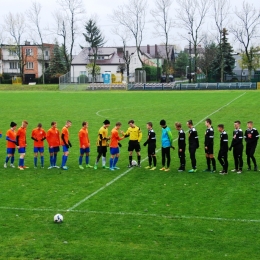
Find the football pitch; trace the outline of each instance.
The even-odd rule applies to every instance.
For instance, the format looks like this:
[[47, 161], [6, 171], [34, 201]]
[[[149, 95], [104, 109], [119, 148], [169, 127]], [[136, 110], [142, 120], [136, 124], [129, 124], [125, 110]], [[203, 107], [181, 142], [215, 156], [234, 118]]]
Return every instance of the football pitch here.
[[[259, 105], [260, 91], [243, 91], [125, 92], [64, 92], [0, 91], [0, 126], [3, 136], [0, 141], [0, 259], [157, 259], [206, 259], [259, 259], [260, 227], [260, 172], [247, 171], [245, 151], [243, 174], [231, 173], [222, 177], [218, 172], [221, 168], [217, 160], [217, 173], [203, 173], [206, 165], [203, 143], [206, 128], [204, 122], [207, 117], [212, 119], [215, 132], [215, 158], [219, 148], [219, 134], [216, 126], [223, 122], [231, 143], [234, 120], [242, 121], [241, 129], [245, 130], [247, 121], [252, 120], [256, 128], [260, 131]], [[95, 145], [98, 131], [105, 119], [111, 120], [110, 131], [118, 120], [122, 123], [122, 131], [128, 128], [127, 122], [132, 118], [143, 131], [142, 145], [147, 138], [146, 122], [153, 122], [157, 138], [157, 170], [151, 171], [144, 168], [147, 164], [147, 147], [141, 146], [142, 167], [128, 169], [127, 139], [123, 140], [117, 171], [102, 169], [100, 161], [98, 169], [78, 169], [79, 148], [78, 135], [82, 121], [88, 121], [91, 147], [90, 164], [93, 165], [97, 154]], [[159, 123], [161, 119], [165, 119], [173, 134], [176, 148], [178, 132], [173, 128], [176, 121], [183, 123], [183, 130], [187, 130], [186, 121], [192, 119], [199, 135], [200, 147], [196, 152], [198, 170], [196, 173], [178, 172], [179, 162], [177, 151], [171, 150], [172, 161], [169, 173], [159, 171], [161, 164], [160, 142], [161, 130]], [[70, 170], [49, 169], [49, 153], [45, 143], [45, 168], [33, 169], [33, 142], [30, 138], [31, 131], [40, 121], [46, 131], [50, 128], [51, 121], [57, 121], [60, 131], [66, 120], [71, 120], [70, 137], [72, 145], [67, 164]], [[11, 121], [16, 122], [18, 128], [23, 120], [27, 120], [29, 124], [27, 130], [27, 151], [24, 163], [31, 168], [23, 170], [2, 167], [6, 156], [5, 135]], [[60, 212], [64, 218], [64, 223], [58, 224], [53, 222], [53, 216]], [[233, 156], [229, 151], [229, 170], [234, 168]], [[186, 150], [186, 171], [192, 167]], [[256, 158], [260, 167], [260, 145], [256, 151]], [[17, 167], [19, 157], [16, 150], [15, 164]], [[61, 162], [62, 151], [58, 155], [58, 166]], [[107, 165], [110, 159], [107, 153]]]

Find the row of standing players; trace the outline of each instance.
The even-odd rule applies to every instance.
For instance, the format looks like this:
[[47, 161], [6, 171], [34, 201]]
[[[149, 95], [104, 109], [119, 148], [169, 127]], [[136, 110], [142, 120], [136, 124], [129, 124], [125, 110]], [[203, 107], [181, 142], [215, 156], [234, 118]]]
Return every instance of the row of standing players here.
[[[103, 126], [99, 129], [97, 141], [97, 157], [94, 166], [89, 165], [90, 142], [88, 132], [88, 122], [84, 121], [78, 135], [80, 145], [79, 168], [84, 169], [82, 165], [83, 161], [83, 156], [85, 155], [86, 168], [92, 168], [96, 169], [102, 156], [102, 167], [112, 170], [118, 169], [117, 164], [119, 157], [119, 153], [120, 141], [129, 136], [128, 150], [129, 154], [129, 168], [133, 167], [133, 151], [137, 152], [137, 166], [141, 168], [141, 148], [140, 144], [142, 137], [142, 132], [140, 128], [134, 124], [134, 119], [128, 122], [129, 127], [126, 132], [120, 130], [122, 124], [117, 122], [109, 137], [108, 130], [110, 125], [110, 121], [106, 119], [103, 123]], [[246, 150], [248, 170], [251, 170], [251, 159], [254, 165], [254, 170], [257, 171], [257, 164], [254, 155], [259, 136], [258, 131], [253, 126], [253, 122], [249, 120], [245, 134], [240, 128], [241, 121], [235, 121], [232, 141], [230, 147], [228, 144], [228, 136], [222, 123], [217, 126], [220, 133], [220, 149], [218, 155], [218, 159], [222, 167], [221, 174], [228, 174], [228, 151], [233, 149], [233, 153], [235, 168], [233, 172], [241, 173], [243, 166], [243, 138], [246, 142]], [[69, 149], [72, 145], [69, 139], [69, 129], [72, 124], [69, 119], [62, 129], [61, 134], [57, 127], [57, 122], [52, 122], [51, 127], [46, 133], [41, 123], [32, 131], [31, 137], [34, 141], [34, 167], [37, 168], [38, 155], [40, 153], [41, 167], [44, 168], [44, 140], [46, 139], [49, 145], [50, 161], [50, 165], [47, 169], [56, 168], [60, 168], [57, 164], [57, 154], [62, 146], [63, 153], [61, 167], [62, 169], [67, 170], [66, 164], [69, 153]], [[6, 133], [7, 154], [4, 166], [6, 168], [10, 159], [10, 166], [14, 168], [14, 157], [16, 147], [20, 156], [18, 169], [23, 170], [28, 167], [24, 164], [27, 143], [26, 140], [26, 129], [28, 125], [28, 121], [23, 121], [21, 127], [16, 131], [17, 124], [11, 121], [10, 128]], [[172, 145], [173, 139], [171, 131], [167, 125], [165, 120], [161, 120], [160, 125], [162, 129], [161, 142], [162, 166], [161, 171], [169, 171], [171, 159], [170, 148], [176, 149]], [[206, 130], [204, 144], [207, 166], [205, 171], [216, 172], [216, 162], [213, 151], [214, 143], [214, 131], [211, 120], [209, 118], [205, 120]], [[155, 170], [157, 166], [156, 153], [156, 135], [154, 131], [152, 122], [148, 122], [146, 126], [148, 130], [148, 137], [146, 141], [143, 145], [148, 145], [148, 160], [149, 164], [146, 168], [151, 170]], [[189, 151], [192, 169], [188, 172], [196, 172], [196, 151], [199, 147], [199, 143], [198, 134], [193, 124], [192, 120], [188, 120], [187, 125], [189, 129], [188, 134]], [[180, 122], [176, 122], [175, 127], [178, 132], [178, 154], [180, 161], [180, 166], [178, 171], [185, 171], [186, 163], [186, 158], [185, 154], [186, 146], [186, 135]], [[106, 159], [107, 147], [110, 147], [110, 156], [109, 167], [106, 166]], [[2, 136], [0, 131], [0, 137]]]
[[[232, 139], [230, 146], [228, 144], [228, 135], [224, 128], [224, 124], [219, 124], [217, 127], [220, 134], [220, 148], [218, 154], [218, 160], [222, 167], [222, 170], [218, 172], [223, 175], [228, 174], [228, 151], [233, 150], [233, 155], [235, 168], [230, 171], [239, 173], [242, 173], [243, 165], [243, 138], [246, 142], [246, 150], [248, 170], [251, 170], [251, 159], [254, 165], [254, 171], [258, 171], [256, 160], [254, 156], [259, 136], [257, 129], [253, 127], [253, 122], [251, 121], [247, 122], [247, 128], [244, 134], [240, 126], [241, 122], [238, 120], [234, 122], [234, 129]], [[212, 122], [210, 118], [206, 118], [205, 123], [206, 129], [205, 134], [204, 145], [207, 168], [203, 171], [208, 172], [216, 172], [216, 161], [214, 155], [214, 130], [212, 126]], [[167, 126], [165, 120], [161, 120], [160, 124], [162, 128], [162, 146], [161, 150], [162, 154], [162, 167], [160, 170], [168, 171], [170, 166], [170, 148], [174, 148], [172, 145], [172, 135], [170, 130]], [[193, 173], [197, 172], [196, 151], [199, 147], [199, 143], [198, 134], [191, 119], [187, 121], [188, 133], [189, 152], [190, 156], [192, 169], [187, 172]], [[186, 135], [180, 122], [176, 122], [175, 127], [178, 132], [178, 154], [180, 161], [180, 166], [178, 170], [179, 172], [185, 171], [186, 161], [185, 153], [186, 147]], [[151, 143], [149, 136], [155, 136], [151, 122], [147, 122], [148, 134], [148, 150], [149, 166], [146, 167], [153, 169], [151, 157], [155, 156], [155, 153], [149, 153], [149, 143]], [[167, 162], [165, 161], [165, 157], [167, 158]], [[153, 141], [153, 147], [155, 146]]]

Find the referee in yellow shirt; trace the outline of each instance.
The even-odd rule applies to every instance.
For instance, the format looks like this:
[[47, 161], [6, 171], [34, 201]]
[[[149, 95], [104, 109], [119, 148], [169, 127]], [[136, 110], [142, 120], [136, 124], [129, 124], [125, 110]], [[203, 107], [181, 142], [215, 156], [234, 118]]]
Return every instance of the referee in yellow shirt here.
[[129, 163], [128, 167], [130, 168], [133, 167], [132, 162], [132, 154], [135, 149], [137, 156], [138, 167], [141, 167], [140, 162], [141, 164], [141, 157], [140, 152], [141, 148], [140, 146], [140, 142], [142, 138], [142, 132], [140, 128], [134, 124], [134, 120], [129, 120], [128, 125], [129, 123], [129, 127], [124, 135], [125, 137], [129, 137], [129, 143], [128, 147], [129, 155]]

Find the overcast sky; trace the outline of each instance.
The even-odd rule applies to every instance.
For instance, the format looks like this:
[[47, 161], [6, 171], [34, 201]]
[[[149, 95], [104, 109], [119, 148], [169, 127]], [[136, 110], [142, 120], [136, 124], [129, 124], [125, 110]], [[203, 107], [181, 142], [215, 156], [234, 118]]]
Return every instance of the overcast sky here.
[[[112, 25], [108, 15], [112, 14], [113, 10], [116, 9], [119, 4], [121, 5], [128, 2], [128, 0], [83, 0], [84, 8], [86, 12], [85, 16], [86, 20], [92, 15], [96, 14], [98, 18], [98, 24], [104, 34], [107, 41], [106, 46], [113, 46], [120, 45], [120, 40], [111, 33]], [[16, 13], [22, 12], [22, 13], [26, 14], [26, 10], [30, 8], [32, 0], [14, 0], [8, 1], [0, 0], [5, 2], [1, 4], [0, 13], [0, 24], [4, 24], [4, 18], [9, 12]], [[53, 26], [53, 18], [52, 13], [59, 8], [55, 0], [38, 0], [42, 7], [41, 16], [42, 27], [49, 27]], [[149, 44], [151, 45], [163, 43], [161, 39], [154, 37], [153, 33], [154, 31], [154, 25], [151, 20], [151, 16], [147, 17], [146, 30], [144, 37], [143, 45]], [[188, 43], [180, 37], [180, 34], [185, 34], [186, 32], [180, 28], [174, 28], [171, 32], [171, 43], [177, 45], [181, 50]], [[213, 31], [213, 21], [210, 16], [208, 16], [204, 26], [204, 31]], [[233, 13], [236, 6], [239, 10], [244, 0], [230, 0], [232, 8], [229, 13]], [[52, 43], [57, 36], [46, 32], [44, 41], [47, 42]], [[80, 49], [78, 44], [86, 45], [82, 37], [78, 37], [74, 54], [78, 53]], [[173, 4], [171, 10], [172, 15], [174, 16], [178, 7], [177, 0], [173, 0]], [[245, 0], [249, 3], [254, 4], [257, 9], [260, 9], [260, 0]], [[153, 0], [148, 0], [149, 8], [153, 8]], [[28, 34], [24, 37], [29, 40], [33, 41], [32, 36]], [[231, 38], [230, 40], [232, 44], [236, 45]], [[229, 37], [232, 38], [231, 34]]]

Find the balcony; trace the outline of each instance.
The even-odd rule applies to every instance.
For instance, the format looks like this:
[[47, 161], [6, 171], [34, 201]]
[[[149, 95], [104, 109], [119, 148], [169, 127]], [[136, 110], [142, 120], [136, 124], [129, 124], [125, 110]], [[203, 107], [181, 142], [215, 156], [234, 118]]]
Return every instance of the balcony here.
[[2, 56], [2, 60], [5, 61], [18, 61], [19, 59], [17, 55], [16, 56], [3, 54]]
[[4, 73], [9, 74], [13, 74], [17, 75], [20, 74], [20, 69], [16, 69], [4, 68], [3, 66], [2, 71]]
[[[44, 60], [46, 61], [50, 60], [50, 56], [44, 56]], [[38, 60], [43, 60], [43, 58], [41, 54], [38, 54]]]

